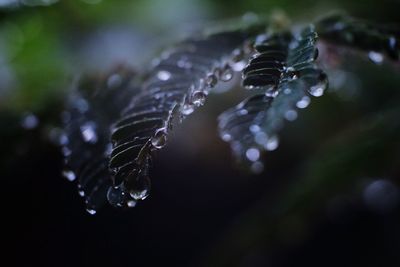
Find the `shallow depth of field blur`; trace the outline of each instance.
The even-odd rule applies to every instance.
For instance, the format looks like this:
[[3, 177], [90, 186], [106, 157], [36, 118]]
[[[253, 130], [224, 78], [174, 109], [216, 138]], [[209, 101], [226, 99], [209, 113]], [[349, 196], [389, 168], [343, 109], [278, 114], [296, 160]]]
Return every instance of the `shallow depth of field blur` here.
[[58, 0], [0, 0], [0, 174], [4, 182], [2, 189], [7, 199], [7, 220], [15, 233], [8, 246], [18, 255], [14, 258], [18, 266], [358, 266], [400, 266], [400, 68], [389, 63], [378, 65], [371, 63], [366, 54], [352, 54], [343, 59], [341, 71], [333, 74], [331, 82], [339, 88], [313, 101], [310, 107], [300, 112], [298, 120], [286, 124], [282, 132], [279, 149], [264, 155], [264, 172], [258, 175], [247, 172], [232, 156], [228, 145], [218, 138], [216, 116], [238, 102], [245, 91], [237, 86], [225, 94], [217, 93], [210, 96], [205, 104], [176, 129], [169, 143], [156, 157], [152, 171], [152, 191], [150, 197], [133, 209], [122, 211], [106, 207], [93, 217], [88, 214], [74, 184], [61, 176], [63, 160], [60, 150], [52, 140], [59, 130], [61, 112], [68, 92], [81, 74], [103, 72], [123, 64], [139, 70], [145, 68], [162, 50], [196, 30], [216, 22], [244, 16], [283, 14], [295, 22], [311, 22], [320, 16], [335, 10], [342, 10], [353, 16], [383, 23], [400, 23], [400, 2], [396, 0], [338, 0], [334, 1], [254, 0]]

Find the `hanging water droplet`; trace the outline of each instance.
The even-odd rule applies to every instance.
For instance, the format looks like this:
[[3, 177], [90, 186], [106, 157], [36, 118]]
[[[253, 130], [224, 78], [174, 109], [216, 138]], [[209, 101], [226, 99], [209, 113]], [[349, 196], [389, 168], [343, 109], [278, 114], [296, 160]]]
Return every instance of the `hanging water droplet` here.
[[327, 87], [328, 83], [328, 81], [325, 74], [321, 74], [317, 83], [309, 88], [309, 92], [312, 96], [317, 97], [319, 97], [323, 95]]
[[277, 136], [273, 136], [269, 138], [268, 138], [267, 142], [264, 145], [265, 149], [269, 151], [272, 151], [278, 148], [279, 144], [279, 140]]
[[226, 64], [224, 68], [221, 71], [220, 79], [225, 82], [230, 81], [233, 77], [233, 71], [231, 67], [227, 64]]
[[247, 115], [248, 114], [248, 110], [243, 108], [241, 110], [240, 108], [237, 112], [237, 115], [242, 116]]
[[76, 100], [72, 103], [74, 103], [74, 107], [81, 113], [83, 113], [87, 112], [89, 108], [89, 104], [86, 100], [82, 98], [77, 98], [79, 99], [74, 99]]
[[285, 88], [283, 91], [283, 93], [287, 95], [291, 93], [293, 91], [289, 88]]
[[85, 196], [85, 192], [82, 190], [78, 190], [78, 192], [79, 196], [84, 197]]
[[74, 172], [70, 170], [64, 170], [63, 169], [62, 174], [66, 179], [70, 181], [74, 181], [76, 178], [76, 176]]
[[181, 113], [184, 115], [191, 115], [189, 114], [193, 113], [194, 109], [194, 106], [191, 104], [184, 104], [181, 109]]
[[96, 214], [96, 210], [89, 208], [87, 208], [86, 211], [91, 215], [92, 215]]
[[296, 111], [294, 110], [288, 110], [287, 112], [286, 110], [284, 117], [285, 115], [285, 119], [287, 119], [289, 121], [293, 121], [297, 119], [298, 115]]
[[376, 64], [380, 64], [382, 63], [384, 58], [382, 54], [374, 51], [370, 51], [368, 54], [369, 59], [374, 63]]
[[144, 174], [140, 174], [137, 178], [133, 187], [129, 191], [130, 196], [134, 199], [137, 200], [143, 200], [148, 197], [150, 190], [151, 184], [148, 175]]
[[232, 56], [229, 64], [231, 68], [235, 71], [239, 72], [243, 70], [246, 65], [246, 61], [244, 59], [244, 52], [243, 50], [238, 48], [239, 49], [235, 49], [232, 53]]
[[260, 131], [262, 129], [257, 125], [254, 124], [250, 126], [249, 129], [252, 133], [256, 133]]
[[157, 77], [159, 80], [166, 81], [170, 79], [171, 77], [171, 73], [167, 71], [163, 70], [161, 70], [157, 72]]
[[120, 186], [112, 186], [108, 189], [107, 194], [107, 199], [110, 204], [115, 207], [120, 207], [124, 206], [125, 202], [126, 202], [127, 196], [123, 187], [123, 185], [118, 185]]
[[218, 80], [217, 76], [213, 73], [209, 73], [206, 78], [205, 81], [207, 87], [211, 88], [215, 87], [216, 83], [217, 85]]
[[59, 134], [58, 139], [58, 144], [61, 145], [67, 145], [69, 142], [68, 136], [64, 133], [60, 133], [62, 134]]
[[154, 136], [151, 140], [151, 142], [152, 146], [156, 148], [156, 149], [160, 149], [166, 145], [167, 141], [167, 135], [166, 130], [167, 129], [163, 128], [158, 130], [157, 131]]
[[192, 103], [196, 106], [198, 107], [203, 105], [205, 103], [206, 97], [207, 96], [205, 92], [203, 91], [195, 91], [193, 94], [192, 99]]
[[268, 98], [269, 97], [275, 98], [279, 93], [275, 86], [271, 86], [273, 87], [267, 89], [265, 94]]
[[95, 128], [96, 128], [96, 124], [93, 122], [86, 122], [86, 123], [80, 126], [81, 133], [83, 138], [85, 142], [94, 143], [96, 143], [98, 139], [97, 134]]
[[223, 133], [221, 136], [222, 140], [226, 142], [228, 142], [232, 140], [232, 136], [231, 135], [227, 133]]
[[304, 96], [303, 98], [296, 103], [296, 106], [301, 109], [305, 108], [309, 105], [311, 100], [310, 99], [308, 96]]
[[21, 126], [26, 129], [32, 129], [36, 128], [39, 122], [38, 118], [33, 114], [32, 113], [28, 113], [23, 117], [21, 122]]
[[181, 59], [177, 61], [177, 66], [181, 68], [190, 69], [192, 66], [191, 62], [190, 62], [185, 58], [181, 58]]
[[260, 156], [260, 151], [256, 148], [250, 148], [246, 150], [246, 156], [248, 160], [254, 162], [258, 160]]
[[252, 164], [250, 168], [250, 169], [254, 174], [258, 174], [262, 173], [262, 172], [264, 169], [264, 164], [262, 162], [258, 161], [257, 161], [253, 163]]
[[107, 80], [107, 84], [108, 88], [113, 89], [111, 88], [116, 88], [121, 85], [122, 81], [122, 77], [118, 74], [112, 74]]
[[135, 207], [137, 203], [135, 200], [130, 200], [127, 202], [127, 206], [130, 208]]

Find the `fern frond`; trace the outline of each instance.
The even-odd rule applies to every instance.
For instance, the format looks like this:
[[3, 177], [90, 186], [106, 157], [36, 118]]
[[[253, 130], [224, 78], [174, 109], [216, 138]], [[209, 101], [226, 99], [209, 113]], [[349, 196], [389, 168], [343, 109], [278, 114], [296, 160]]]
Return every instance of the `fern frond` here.
[[111, 136], [110, 125], [119, 117], [122, 107], [127, 105], [129, 100], [137, 89], [131, 84], [132, 80], [135, 76], [132, 71], [126, 68], [119, 68], [104, 77], [83, 77], [80, 81], [77, 88], [71, 95], [64, 113], [65, 127], [65, 135], [63, 135], [61, 140], [64, 145], [62, 150], [64, 154], [66, 168], [63, 172], [64, 176], [70, 180], [77, 180], [79, 193], [85, 200], [88, 212], [93, 213], [106, 202], [106, 194], [112, 182], [108, 166], [109, 157], [111, 149], [110, 136]]
[[177, 45], [172, 49], [163, 53], [161, 57], [156, 63], [144, 82], [140, 93], [133, 98], [127, 108], [122, 112], [121, 117], [114, 125], [112, 131], [112, 139], [113, 147], [110, 162], [110, 168], [113, 172], [114, 183], [108, 194], [108, 200], [112, 205], [120, 207], [129, 206], [147, 197], [150, 189], [149, 169], [153, 152], [165, 146], [168, 136], [174, 124], [181, 121], [198, 107], [203, 105], [209, 92], [219, 80], [226, 81], [232, 78], [232, 72], [236, 65], [243, 60], [248, 40], [255, 32], [251, 29], [215, 33], [205, 36], [189, 39]]
[[254, 89], [258, 92], [236, 106], [220, 115], [219, 122], [220, 135], [224, 141], [230, 142], [233, 152], [240, 160], [244, 160], [252, 164], [252, 170], [259, 173], [263, 167], [259, 159], [262, 150], [273, 150], [277, 148], [279, 140], [277, 134], [283, 124], [284, 120], [294, 120], [297, 116], [297, 109], [306, 107], [310, 101], [310, 96], [319, 96], [323, 94], [327, 86], [327, 77], [315, 64], [318, 53], [316, 46], [317, 35], [312, 25], [297, 37], [289, 33], [280, 33], [268, 36], [255, 45], [257, 52], [243, 71], [243, 85], [249, 89]]

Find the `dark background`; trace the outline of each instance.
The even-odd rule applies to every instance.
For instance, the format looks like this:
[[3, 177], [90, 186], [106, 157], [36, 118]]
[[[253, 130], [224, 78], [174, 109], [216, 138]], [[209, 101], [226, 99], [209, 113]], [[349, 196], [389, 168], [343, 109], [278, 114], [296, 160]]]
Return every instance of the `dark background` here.
[[[216, 115], [239, 101], [237, 95], [243, 94], [238, 87], [226, 94], [215, 94], [175, 132], [167, 147], [158, 154], [151, 173], [152, 189], [151, 196], [131, 210], [121, 211], [106, 207], [93, 216], [88, 214], [74, 184], [61, 177], [63, 159], [60, 150], [50, 139], [59, 125], [59, 114], [71, 83], [83, 72], [106, 70], [116, 64], [123, 63], [139, 69], [164, 47], [179, 39], [193, 28], [218, 20], [239, 17], [248, 12], [267, 15], [283, 12], [295, 22], [310, 22], [319, 16], [338, 9], [347, 11], [351, 15], [378, 22], [399, 23], [399, 1], [206, 1], [162, 0], [124, 1], [72, 1], [64, 0], [49, 6], [23, 6], [13, 9], [3, 8], [0, 14], [0, 174], [3, 179], [3, 247], [11, 260], [6, 266], [297, 266], [400, 266], [400, 183], [400, 153], [399, 66], [388, 62], [379, 66], [372, 64], [363, 53], [341, 59], [344, 81], [335, 76], [337, 89], [312, 102], [311, 106], [300, 113], [299, 119], [286, 125], [282, 133], [279, 150], [264, 155], [265, 171], [259, 175], [252, 175], [234, 161], [227, 144], [218, 139]], [[31, 129], [21, 127], [28, 114], [35, 114], [39, 124]]]

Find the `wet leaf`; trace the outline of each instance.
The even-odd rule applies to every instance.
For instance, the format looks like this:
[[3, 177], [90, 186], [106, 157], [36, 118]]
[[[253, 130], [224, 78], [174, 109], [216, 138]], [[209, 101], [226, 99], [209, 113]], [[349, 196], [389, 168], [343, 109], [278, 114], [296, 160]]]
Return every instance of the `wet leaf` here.
[[267, 37], [255, 46], [258, 53], [253, 57], [243, 71], [243, 87], [253, 90], [258, 90], [256, 94], [248, 98], [233, 108], [224, 112], [219, 118], [219, 127], [221, 136], [224, 141], [230, 142], [233, 151], [237, 158], [249, 162], [253, 171], [258, 172], [262, 171], [262, 164], [259, 160], [261, 151], [268, 150], [275, 150], [279, 145], [278, 133], [285, 120], [292, 121], [297, 118], [297, 110], [307, 107], [310, 102], [311, 96], [317, 97], [322, 95], [327, 87], [327, 77], [315, 64], [318, 51], [315, 45], [317, 37], [314, 27], [310, 26], [304, 30], [298, 37], [290, 33], [278, 33]]

